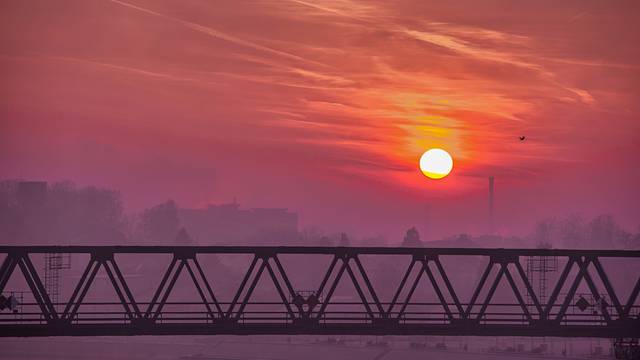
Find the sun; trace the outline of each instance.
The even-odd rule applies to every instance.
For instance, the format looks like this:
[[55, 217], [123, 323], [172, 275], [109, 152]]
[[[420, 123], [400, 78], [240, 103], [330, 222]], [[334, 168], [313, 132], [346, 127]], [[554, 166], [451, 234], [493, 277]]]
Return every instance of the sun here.
[[427, 151], [420, 157], [420, 169], [425, 176], [431, 179], [441, 179], [447, 176], [451, 171], [453, 167], [453, 159], [449, 153], [442, 149], [436, 148]]

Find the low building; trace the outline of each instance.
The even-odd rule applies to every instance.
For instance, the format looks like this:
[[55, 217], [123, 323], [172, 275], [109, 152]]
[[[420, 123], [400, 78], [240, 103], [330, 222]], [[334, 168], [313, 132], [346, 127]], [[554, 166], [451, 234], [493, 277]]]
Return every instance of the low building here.
[[297, 239], [298, 231], [298, 215], [283, 208], [266, 208], [240, 209], [239, 204], [235, 203], [211, 205], [204, 209], [180, 209], [178, 213], [180, 222], [196, 243], [202, 245], [276, 245], [291, 244]]

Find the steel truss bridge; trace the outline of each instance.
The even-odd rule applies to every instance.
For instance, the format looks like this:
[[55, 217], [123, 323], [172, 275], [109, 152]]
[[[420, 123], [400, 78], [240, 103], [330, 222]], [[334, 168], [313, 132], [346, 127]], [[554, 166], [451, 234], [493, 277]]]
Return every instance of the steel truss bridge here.
[[[603, 259], [637, 269], [640, 264], [640, 251], [535, 249], [330, 247], [272, 247], [84, 246], [0, 246], [0, 294], [8, 295], [7, 283], [14, 274], [21, 273], [27, 285], [30, 301], [21, 302], [20, 310], [0, 312], [0, 337], [50, 336], [161, 335], [208, 335], [225, 334], [248, 335], [301, 334], [537, 336], [626, 338], [640, 338], [640, 306], [635, 305], [640, 291], [640, 272], [634, 272], [632, 277], [617, 280], [628, 287], [623, 298], [614, 288], [603, 263]], [[81, 275], [78, 279], [68, 299], [53, 304], [33, 260], [50, 253], [62, 253], [89, 258]], [[146, 257], [163, 254], [171, 259], [162, 276], [144, 281], [146, 285], [156, 286], [144, 303], [134, 297], [133, 276], [123, 275], [124, 256], [143, 263]], [[244, 276], [235, 290], [223, 292], [210, 279], [212, 274], [200, 259], [212, 254], [220, 259], [234, 255], [243, 255], [248, 259]], [[551, 284], [548, 299], [541, 300], [534, 291], [533, 281], [522, 265], [528, 257], [556, 257], [561, 265]], [[380, 284], [367, 269], [362, 258], [381, 256], [403, 270], [396, 283], [384, 283], [385, 287], [393, 289], [384, 300], [373, 284]], [[88, 301], [86, 297], [101, 268], [117, 296], [117, 301]], [[195, 301], [169, 302], [170, 296], [181, 275], [194, 284], [198, 295]], [[275, 286], [274, 301], [259, 301], [254, 298], [256, 287], [265, 280]], [[294, 284], [291, 280], [294, 271], [318, 274], [319, 283]], [[356, 295], [345, 300], [343, 296], [336, 296], [336, 290], [341, 282], [352, 283]], [[509, 288], [515, 301], [508, 303], [496, 301], [498, 286]], [[416, 287], [428, 286], [434, 301], [426, 302], [417, 300]], [[307, 267], [285, 267], [284, 257], [301, 258]], [[327, 259], [322, 267], [304, 259], [322, 255]], [[462, 285], [457, 279], [464, 274], [471, 280]], [[586, 289], [586, 295], [580, 295], [579, 289]]]

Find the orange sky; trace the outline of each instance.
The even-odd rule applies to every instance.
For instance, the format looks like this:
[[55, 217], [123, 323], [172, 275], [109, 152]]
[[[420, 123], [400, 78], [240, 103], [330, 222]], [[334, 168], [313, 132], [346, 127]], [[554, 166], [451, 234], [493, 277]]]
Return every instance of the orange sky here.
[[[68, 179], [120, 189], [133, 210], [173, 197], [185, 207], [237, 199], [247, 206], [288, 207], [300, 213], [303, 225], [316, 224], [331, 230], [394, 236], [414, 223], [432, 235], [481, 231], [486, 217], [486, 177], [495, 175], [501, 228], [506, 232], [520, 232], [544, 214], [612, 212], [628, 227], [638, 227], [640, 130], [640, 56], [639, 37], [640, 5], [634, 1], [537, 1], [533, 2], [408, 0], [395, 2], [265, 0], [255, 1], [135, 0], [9, 0], [0, 4], [0, 159], [4, 178]], [[444, 147], [455, 159], [454, 172], [443, 181], [427, 181], [416, 168], [420, 154], [430, 147]]]

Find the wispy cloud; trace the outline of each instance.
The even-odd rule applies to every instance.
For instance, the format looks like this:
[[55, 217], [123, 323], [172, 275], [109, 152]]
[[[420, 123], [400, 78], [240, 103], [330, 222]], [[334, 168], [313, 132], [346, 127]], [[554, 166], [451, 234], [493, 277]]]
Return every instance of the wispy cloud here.
[[[98, 94], [127, 98], [121, 101], [173, 109], [172, 117], [182, 122], [165, 121], [163, 130], [169, 134], [178, 130], [198, 138], [234, 136], [243, 146], [279, 146], [295, 160], [311, 146], [319, 154], [309, 167], [338, 169], [344, 173], [370, 176], [376, 166], [384, 171], [381, 181], [406, 187], [424, 187], [424, 183], [415, 175], [415, 161], [426, 148], [436, 146], [447, 148], [455, 155], [458, 174], [480, 174], [486, 169], [508, 168], [518, 173], [538, 173], [540, 158], [552, 163], [588, 156], [590, 140], [615, 131], [616, 127], [604, 123], [604, 113], [627, 119], [637, 112], [637, 50], [620, 46], [629, 34], [621, 32], [603, 34], [618, 24], [599, 24], [589, 9], [574, 9], [572, 5], [561, 11], [530, 5], [510, 6], [499, 19], [493, 16], [498, 9], [491, 3], [464, 12], [453, 4], [410, 1], [395, 3], [337, 0], [318, 1], [298, 0], [253, 2], [250, 7], [240, 1], [214, 5], [207, 2], [108, 0], [101, 3], [117, 11], [104, 13], [87, 6], [76, 15], [98, 20], [65, 27], [73, 12], [51, 13], [52, 22], [39, 26], [37, 21], [25, 21], [26, 31], [3, 49], [10, 58], [39, 59], [34, 67], [64, 66], [72, 80]], [[118, 76], [80, 76], [92, 72], [112, 72]], [[29, 71], [34, 82], [37, 74], [55, 75], [57, 71]], [[527, 135], [527, 143], [513, 143], [521, 134]], [[140, 78], [155, 79], [152, 87]], [[141, 116], [165, 117], [161, 112]], [[600, 30], [598, 38], [587, 27]]]
[[405, 29], [401, 31], [411, 38], [445, 48], [461, 54], [469, 56], [477, 59], [508, 64], [525, 68], [541, 72], [545, 71], [540, 65], [522, 60], [510, 53], [506, 52], [492, 50], [485, 47], [478, 46], [454, 36], [424, 31]]
[[254, 42], [237, 37], [216, 29], [185, 20], [170, 16], [139, 6], [126, 2], [118, 0], [108, 0], [114, 3], [151, 15], [179, 23], [193, 30], [210, 36], [219, 39], [274, 55], [306, 63], [322, 66], [324, 66], [324, 64], [311, 60], [280, 50], [264, 46]]

